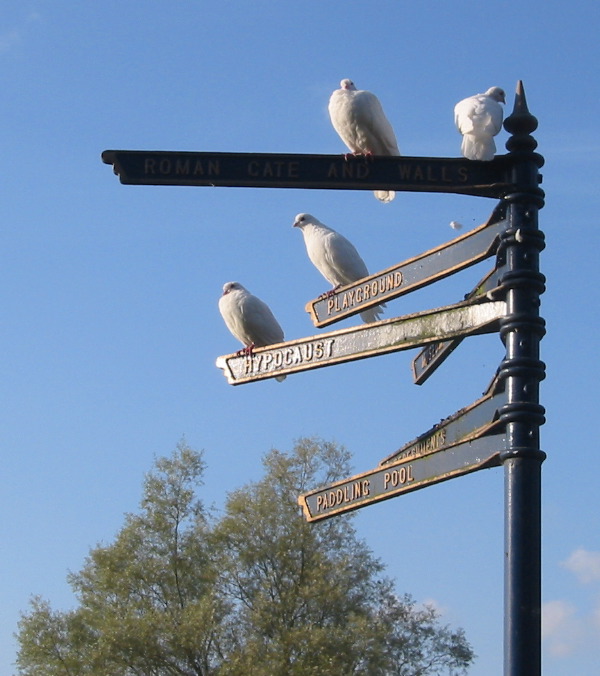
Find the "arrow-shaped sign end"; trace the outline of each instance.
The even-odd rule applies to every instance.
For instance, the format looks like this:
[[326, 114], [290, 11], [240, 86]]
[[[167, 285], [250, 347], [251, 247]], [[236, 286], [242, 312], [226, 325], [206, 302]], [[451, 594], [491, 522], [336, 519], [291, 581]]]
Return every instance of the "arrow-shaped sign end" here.
[[230, 367], [228, 362], [230, 358], [237, 356], [235, 353], [227, 355], [219, 356], [216, 360], [216, 366], [221, 369], [229, 384], [233, 385], [237, 384]]

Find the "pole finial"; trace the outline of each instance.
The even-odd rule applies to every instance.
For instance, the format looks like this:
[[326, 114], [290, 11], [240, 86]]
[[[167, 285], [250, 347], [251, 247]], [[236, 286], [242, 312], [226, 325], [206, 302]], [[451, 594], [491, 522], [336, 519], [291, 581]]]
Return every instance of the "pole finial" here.
[[529, 135], [538, 127], [538, 119], [530, 113], [528, 108], [523, 83], [520, 79], [516, 87], [515, 100], [513, 110], [511, 114], [504, 122], [504, 127], [511, 135], [506, 144], [506, 148], [511, 152], [524, 151], [532, 152], [537, 146], [537, 142]]

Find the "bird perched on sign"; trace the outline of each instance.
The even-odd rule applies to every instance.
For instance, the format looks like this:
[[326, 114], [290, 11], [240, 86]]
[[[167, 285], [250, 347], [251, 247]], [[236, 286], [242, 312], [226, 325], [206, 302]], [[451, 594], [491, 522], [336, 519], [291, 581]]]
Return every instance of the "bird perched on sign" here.
[[[394, 156], [400, 155], [394, 131], [385, 114], [378, 98], [371, 92], [364, 90], [357, 90], [353, 82], [348, 79], [343, 79], [340, 84], [340, 89], [334, 91], [330, 98], [328, 108], [331, 121], [334, 128], [351, 152], [355, 154]], [[375, 195], [381, 202], [391, 202], [395, 196], [395, 191], [375, 191]]]
[[[342, 235], [321, 222], [315, 217], [307, 213], [301, 213], [296, 216], [293, 226], [301, 229], [309, 258], [317, 269], [334, 288], [355, 282], [369, 275], [368, 270], [363, 260], [351, 242]], [[368, 323], [379, 319], [385, 304], [381, 304], [361, 312], [361, 318]]]
[[[284, 333], [269, 307], [260, 299], [252, 294], [239, 282], [226, 282], [223, 287], [223, 293], [219, 300], [219, 310], [228, 329], [244, 346], [242, 353], [251, 354], [254, 348], [270, 345], [284, 341]], [[285, 375], [275, 378], [280, 381], [285, 380]]]
[[496, 149], [493, 137], [498, 134], [502, 127], [503, 117], [503, 110], [500, 104], [505, 102], [505, 91], [499, 87], [492, 87], [485, 92], [464, 99], [455, 105], [454, 111], [455, 123], [459, 131], [463, 136], [461, 151], [464, 157], [468, 159], [489, 161], [493, 159]]

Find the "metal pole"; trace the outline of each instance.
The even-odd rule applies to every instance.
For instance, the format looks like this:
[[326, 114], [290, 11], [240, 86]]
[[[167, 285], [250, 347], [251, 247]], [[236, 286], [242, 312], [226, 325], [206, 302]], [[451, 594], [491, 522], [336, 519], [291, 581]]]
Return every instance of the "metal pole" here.
[[545, 332], [545, 322], [539, 315], [540, 296], [544, 291], [545, 278], [539, 271], [539, 253], [544, 247], [544, 237], [538, 228], [537, 215], [544, 202], [539, 169], [545, 161], [535, 150], [537, 143], [529, 134], [537, 128], [537, 120], [528, 110], [522, 83], [518, 82], [513, 113], [504, 122], [505, 129], [512, 135], [505, 145], [515, 160], [513, 174], [515, 191], [505, 197], [509, 227], [504, 234], [500, 247], [500, 255], [505, 257], [508, 270], [501, 281], [506, 294], [507, 314], [501, 322], [500, 335], [506, 347], [506, 356], [499, 369], [499, 377], [506, 380], [507, 403], [501, 410], [501, 418], [506, 422], [507, 450], [500, 454], [505, 470], [505, 607], [504, 630], [504, 676], [539, 676], [541, 672], [541, 465], [545, 457], [539, 443], [539, 428], [544, 422], [544, 409], [539, 403], [539, 384], [545, 375], [545, 365], [539, 358], [539, 343]]

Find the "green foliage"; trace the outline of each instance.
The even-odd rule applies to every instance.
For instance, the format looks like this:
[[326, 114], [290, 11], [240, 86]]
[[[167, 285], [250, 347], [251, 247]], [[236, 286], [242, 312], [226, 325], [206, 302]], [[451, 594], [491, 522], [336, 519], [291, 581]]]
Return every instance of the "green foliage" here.
[[273, 450], [264, 457], [265, 478], [229, 494], [223, 516], [212, 524], [198, 496], [204, 467], [202, 456], [181, 443], [170, 458], [159, 459], [145, 480], [140, 514], [126, 516], [125, 523], [112, 544], [92, 549], [81, 571], [68, 577], [78, 599], [78, 607], [68, 612], [54, 612], [46, 601], [36, 597], [19, 624], [18, 672], [23, 676], [63, 676], [92, 674], [99, 676], [425, 676], [462, 674], [475, 657], [462, 631], [440, 626], [434, 608], [418, 609], [409, 597], [396, 597], [392, 582], [382, 576], [382, 566], [357, 536], [350, 517], [338, 517], [313, 525], [303, 519], [296, 501], [300, 493], [350, 475], [349, 453], [335, 444], [302, 438], [288, 454]]

